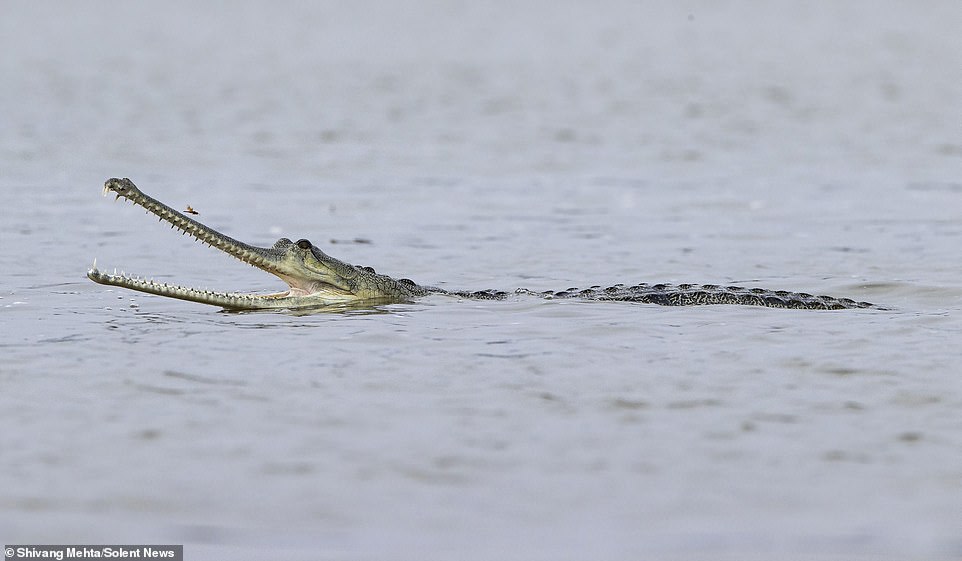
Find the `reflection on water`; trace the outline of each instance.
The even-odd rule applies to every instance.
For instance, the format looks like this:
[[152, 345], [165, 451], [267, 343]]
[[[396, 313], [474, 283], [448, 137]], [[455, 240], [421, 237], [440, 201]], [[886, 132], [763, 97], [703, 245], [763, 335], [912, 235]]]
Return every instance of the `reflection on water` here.
[[[224, 313], [231, 314], [260, 314], [279, 313], [293, 317], [308, 316], [319, 314], [338, 314], [348, 316], [359, 316], [394, 313], [392, 308], [393, 304], [380, 304], [369, 301], [360, 301], [358, 302], [341, 302], [322, 304], [317, 306], [274, 310], [220, 310]], [[284, 326], [296, 327], [297, 324], [284, 323]], [[257, 327], [270, 327], [264, 323]]]

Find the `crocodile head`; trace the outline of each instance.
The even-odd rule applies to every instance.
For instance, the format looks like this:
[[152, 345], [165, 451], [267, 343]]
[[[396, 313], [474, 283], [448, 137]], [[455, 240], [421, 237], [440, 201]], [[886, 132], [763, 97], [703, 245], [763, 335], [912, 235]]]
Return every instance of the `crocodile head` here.
[[143, 193], [128, 179], [112, 178], [105, 183], [104, 194], [112, 193], [144, 208], [183, 233], [282, 279], [289, 287], [286, 291], [268, 294], [256, 294], [202, 290], [118, 274], [107, 274], [97, 269], [96, 262], [86, 275], [97, 283], [122, 287], [152, 294], [219, 306], [228, 309], [274, 309], [315, 307], [330, 304], [357, 303], [378, 303], [405, 300], [422, 294], [426, 291], [407, 279], [398, 280], [376, 273], [371, 269], [348, 264], [329, 256], [304, 238], [295, 242], [283, 237], [270, 248], [258, 247], [241, 242], [223, 234]]

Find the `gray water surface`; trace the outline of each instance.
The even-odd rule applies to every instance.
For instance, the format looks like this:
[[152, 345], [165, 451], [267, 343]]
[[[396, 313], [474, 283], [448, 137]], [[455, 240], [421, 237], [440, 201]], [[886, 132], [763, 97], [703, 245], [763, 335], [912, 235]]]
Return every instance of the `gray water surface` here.
[[[0, 538], [6, 543], [184, 543], [186, 559], [948, 559], [962, 557], [962, 285], [958, 280], [962, 232], [962, 12], [955, 1], [897, 5], [854, 1], [831, 3], [325, 3], [9, 3], [0, 19], [0, 245]], [[280, 237], [307, 238], [335, 257], [448, 289], [552, 289], [623, 282], [705, 282], [822, 293], [875, 302], [889, 309], [819, 312], [724, 306], [673, 309], [641, 304], [541, 300], [523, 295], [492, 303], [439, 296], [369, 310], [317, 314], [239, 313], [97, 285], [83, 277], [92, 262], [169, 282], [222, 290], [278, 291], [282, 282], [171, 231], [140, 209], [98, 196], [105, 178], [130, 176], [144, 191], [238, 239], [267, 246]]]

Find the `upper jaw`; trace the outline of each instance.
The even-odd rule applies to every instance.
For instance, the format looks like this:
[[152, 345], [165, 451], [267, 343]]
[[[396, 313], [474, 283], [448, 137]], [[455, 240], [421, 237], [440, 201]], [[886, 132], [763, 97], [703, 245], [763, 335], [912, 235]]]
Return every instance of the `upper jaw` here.
[[113, 191], [118, 199], [122, 197], [147, 210], [183, 233], [255, 267], [276, 274], [279, 270], [285, 252], [274, 248], [263, 248], [244, 243], [227, 236], [149, 196], [141, 191], [128, 179], [113, 178], [106, 181], [104, 187], [104, 195]]

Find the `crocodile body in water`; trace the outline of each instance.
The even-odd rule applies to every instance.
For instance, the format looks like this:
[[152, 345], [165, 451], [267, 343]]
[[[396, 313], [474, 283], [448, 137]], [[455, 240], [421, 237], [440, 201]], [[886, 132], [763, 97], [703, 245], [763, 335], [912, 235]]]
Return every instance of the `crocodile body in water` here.
[[104, 194], [112, 193], [142, 207], [179, 230], [248, 264], [278, 276], [290, 286], [284, 293], [252, 294], [201, 290], [127, 276], [100, 272], [95, 264], [86, 275], [95, 282], [153, 294], [222, 307], [229, 310], [304, 309], [340, 304], [372, 305], [408, 301], [431, 294], [444, 294], [471, 299], [502, 299], [513, 293], [530, 294], [549, 299], [574, 298], [593, 300], [642, 302], [672, 306], [722, 304], [752, 305], [781, 308], [820, 309], [841, 309], [873, 307], [871, 303], [811, 294], [729, 286], [680, 284], [649, 284], [602, 286], [561, 291], [537, 292], [521, 289], [512, 293], [492, 290], [454, 292], [418, 284], [408, 279], [397, 279], [377, 273], [371, 268], [352, 265], [329, 256], [304, 238], [296, 242], [283, 237], [270, 248], [253, 246], [233, 239], [179, 212], [142, 192], [128, 179], [112, 178], [105, 183]]

